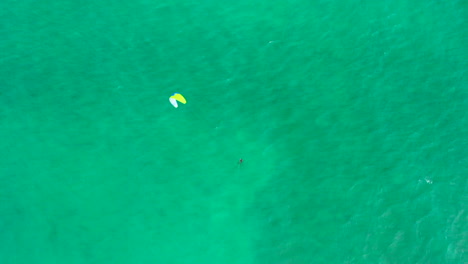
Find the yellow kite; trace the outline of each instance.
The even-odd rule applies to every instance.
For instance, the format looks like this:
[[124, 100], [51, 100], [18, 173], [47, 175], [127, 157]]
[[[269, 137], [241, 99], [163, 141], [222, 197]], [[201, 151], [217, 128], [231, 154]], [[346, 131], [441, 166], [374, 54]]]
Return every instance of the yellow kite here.
[[177, 101], [181, 103], [186, 104], [186, 100], [182, 95], [178, 93], [174, 93], [169, 99], [170, 103], [176, 108], [178, 107], [178, 105]]

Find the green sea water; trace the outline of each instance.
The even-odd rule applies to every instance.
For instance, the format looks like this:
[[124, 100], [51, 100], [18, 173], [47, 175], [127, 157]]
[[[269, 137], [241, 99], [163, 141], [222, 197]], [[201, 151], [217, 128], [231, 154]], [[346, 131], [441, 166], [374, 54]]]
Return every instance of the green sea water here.
[[[304, 0], [174, 1], [61, 1], [3, 0], [0, 4], [0, 264], [64, 263], [265, 264], [347, 263], [467, 263], [468, 224], [468, 2], [463, 0], [308, 1]], [[173, 108], [167, 99], [174, 91], [185, 95], [188, 104]]]

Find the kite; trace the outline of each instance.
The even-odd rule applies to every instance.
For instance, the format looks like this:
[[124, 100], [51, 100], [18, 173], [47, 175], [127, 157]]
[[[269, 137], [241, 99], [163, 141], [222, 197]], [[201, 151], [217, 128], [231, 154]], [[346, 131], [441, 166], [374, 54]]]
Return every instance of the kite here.
[[178, 105], [177, 101], [183, 104], [186, 104], [186, 100], [182, 95], [178, 93], [174, 93], [169, 99], [170, 103], [176, 108], [178, 107]]

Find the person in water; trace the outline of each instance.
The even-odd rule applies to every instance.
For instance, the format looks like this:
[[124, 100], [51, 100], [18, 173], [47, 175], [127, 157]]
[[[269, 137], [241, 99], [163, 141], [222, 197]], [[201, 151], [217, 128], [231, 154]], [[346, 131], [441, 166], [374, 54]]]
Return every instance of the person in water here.
[[243, 162], [243, 159], [241, 158], [238, 163], [240, 166]]

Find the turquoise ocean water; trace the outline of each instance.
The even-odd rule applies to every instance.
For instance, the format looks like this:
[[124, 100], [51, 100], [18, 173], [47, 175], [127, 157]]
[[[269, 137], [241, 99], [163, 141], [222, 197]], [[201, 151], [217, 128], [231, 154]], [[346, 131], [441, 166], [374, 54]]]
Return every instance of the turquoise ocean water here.
[[[307, 1], [303, 0], [241, 1], [59, 1], [5, 0], [0, 3], [0, 264], [64, 263], [259, 264], [351, 263], [467, 263], [468, 221], [468, 48], [468, 3], [462, 0]], [[183, 93], [188, 102], [175, 110], [167, 100], [173, 92]]]

